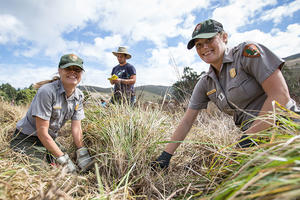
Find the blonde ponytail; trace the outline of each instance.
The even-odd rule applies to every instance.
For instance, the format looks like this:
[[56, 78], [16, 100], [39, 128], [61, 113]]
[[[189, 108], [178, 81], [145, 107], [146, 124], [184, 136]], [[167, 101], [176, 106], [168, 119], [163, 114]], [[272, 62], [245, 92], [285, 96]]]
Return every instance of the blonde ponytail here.
[[41, 81], [37, 83], [36, 82], [33, 86], [33, 88], [38, 89], [43, 85], [49, 83], [53, 82], [57, 80], [60, 80], [60, 77], [58, 76], [54, 76], [51, 80], [47, 80]]

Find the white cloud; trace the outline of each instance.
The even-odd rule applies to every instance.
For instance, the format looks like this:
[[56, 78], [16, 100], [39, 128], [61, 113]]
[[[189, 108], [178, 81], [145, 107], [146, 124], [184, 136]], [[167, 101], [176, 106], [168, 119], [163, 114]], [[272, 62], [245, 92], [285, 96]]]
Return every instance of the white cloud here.
[[17, 41], [19, 37], [23, 34], [22, 31], [24, 28], [22, 23], [12, 15], [0, 15], [0, 44], [4, 44], [9, 42], [13, 43]]
[[[225, 30], [230, 33], [229, 45], [233, 46], [243, 41], [250, 39], [264, 44], [280, 56], [283, 57], [300, 52], [300, 33], [299, 23], [288, 25], [285, 31], [281, 25], [276, 24], [270, 32], [263, 32], [263, 28], [257, 28], [241, 32], [244, 28], [255, 23], [260, 24], [261, 20], [269, 22], [282, 22], [285, 16], [293, 16], [299, 9], [300, 0], [296, 0], [288, 4], [277, 6], [280, 2], [273, 0], [254, 0], [250, 1], [242, 0], [230, 0], [226, 6], [213, 8], [210, 1], [200, 0], [177, 0], [169, 1], [151, 0], [147, 1], [133, 0], [129, 1], [121, 0], [63, 0], [42, 1], [28, 0], [24, 1], [12, 0], [0, 6], [0, 45], [14, 50], [13, 54], [21, 58], [25, 57], [29, 61], [31, 57], [38, 56], [40, 63], [51, 60], [55, 61], [64, 53], [74, 53], [82, 57], [86, 66], [86, 72], [82, 84], [110, 87], [107, 79], [113, 66], [117, 64], [116, 58], [110, 53], [121, 45], [126, 45], [131, 48], [132, 52], [138, 53], [131, 61], [137, 69], [137, 85], [152, 84], [170, 85], [178, 80], [179, 73], [187, 66], [191, 67], [199, 73], [208, 69], [207, 64], [203, 63], [194, 50], [186, 50], [186, 43], [191, 36], [191, 32], [198, 21], [207, 16], [211, 17], [223, 23]], [[11, 65], [1, 65], [1, 81], [16, 81], [20, 86], [20, 81], [36, 82], [38, 78], [49, 76], [49, 69], [43, 66], [40, 72], [38, 64], [26, 65]], [[11, 69], [22, 68], [22, 73], [18, 70], [8, 70]], [[9, 43], [14, 43], [11, 47]]]
[[275, 23], [278, 23], [282, 21], [283, 17], [290, 16], [291, 18], [295, 12], [300, 10], [300, 0], [296, 0], [288, 4], [277, 7], [273, 9], [268, 10], [265, 12], [263, 14], [261, 18], [263, 20], [271, 20]]
[[111, 87], [111, 85], [109, 81], [106, 79], [111, 76], [110, 75], [111, 71], [110, 70], [102, 71], [104, 70], [99, 70], [92, 68], [88, 68], [90, 67], [86, 68], [82, 78], [81, 85], [92, 85], [102, 87]]
[[153, 84], [156, 85], [171, 85], [178, 81], [182, 75], [184, 67], [191, 67], [195, 71], [199, 73], [208, 69], [207, 64], [203, 63], [196, 53], [195, 49], [191, 50], [187, 50], [186, 44], [180, 43], [175, 47], [163, 48], [153, 49], [151, 52], [151, 57], [147, 61], [146, 65], [137, 65], [137, 85]]
[[[185, 23], [185, 19], [190, 20], [190, 16], [193, 10], [207, 7], [209, 5], [209, 1], [201, 0], [190, 0], [188, 3], [184, 0], [162, 1], [158, 0], [146, 1], [141, 1], [137, 0], [127, 1], [112, 0], [103, 2], [103, 6], [100, 12], [102, 20], [100, 22], [100, 27], [106, 30], [111, 31], [115, 34], [121, 34], [130, 37], [130, 39], [136, 42], [142, 40], [149, 40], [153, 42], [158, 46], [165, 46], [165, 41], [167, 37], [176, 37], [182, 31], [178, 31], [178, 25], [181, 23]], [[191, 23], [187, 23], [187, 25], [192, 25]]]
[[12, 85], [12, 86], [16, 88], [20, 88], [29, 87], [30, 85], [40, 81], [52, 79], [53, 76], [58, 72], [57, 68], [53, 67], [45, 67], [47, 66], [37, 68], [29, 64], [25, 64], [23, 65], [13, 65], [9, 66], [5, 65], [0, 65], [0, 83], [8, 83]]
[[124, 37], [133, 42], [140, 41], [146, 39], [151, 41], [157, 45], [165, 46], [166, 38], [177, 36], [184, 31], [177, 26], [181, 23], [188, 25], [193, 25], [190, 23], [185, 23], [185, 19], [190, 22], [191, 11], [195, 9], [204, 8], [209, 4], [209, 1], [201, 0], [191, 0], [187, 4], [185, 0], [161, 1], [157, 0], [153, 1], [142, 1], [137, 0], [127, 1], [114, 0], [110, 1], [98, 0], [68, 0], [36, 1], [32, 0], [22, 1], [12, 0], [8, 3], [1, 5], [0, 11], [9, 15], [12, 26], [1, 26], [2, 36], [2, 43], [10, 39], [14, 38], [14, 40], [21, 39], [32, 42], [34, 50], [30, 49], [24, 51], [23, 56], [32, 56], [39, 53], [38, 50], [45, 53], [48, 56], [56, 56], [67, 50], [72, 42], [64, 39], [64, 34], [82, 30], [86, 27], [87, 23], [100, 23], [100, 30], [105, 30]]
[[213, 15], [212, 18], [220, 22], [224, 25], [224, 29], [229, 33], [233, 33], [237, 32], [239, 28], [251, 23], [256, 20], [257, 15], [258, 15], [262, 12], [264, 7], [267, 6], [271, 6], [276, 4], [278, 2], [275, 0], [263, 0], [265, 1], [257, 0], [250, 0], [252, 1], [244, 0], [231, 0], [229, 5], [223, 7], [217, 8], [213, 11]]
[[253, 30], [241, 33], [233, 33], [229, 39], [229, 46], [234, 46], [241, 42], [250, 40], [253, 41], [263, 44], [279, 56], [283, 58], [300, 52], [299, 45], [300, 47], [300, 25], [298, 24], [292, 24], [288, 26], [286, 31], [281, 31], [277, 29], [275, 29], [270, 33], [265, 33], [259, 30]]
[[[79, 30], [85, 27], [88, 21], [94, 21], [98, 19], [97, 8], [101, 5], [98, 1], [90, 0], [66, 0], [62, 1], [58, 0], [46, 1], [41, 1], [29, 0], [25, 1], [11, 0], [11, 2], [1, 5], [0, 12], [10, 14], [14, 16], [16, 23], [15, 28], [18, 24], [22, 24], [22, 27], [18, 28], [18, 31], [15, 31], [15, 35], [20, 39], [30, 41], [42, 52], [45, 48], [46, 55], [54, 56], [64, 51], [67, 46], [63, 38], [63, 33], [67, 33], [75, 30]], [[1, 27], [1, 31], [8, 32], [10, 31], [10, 27]]]

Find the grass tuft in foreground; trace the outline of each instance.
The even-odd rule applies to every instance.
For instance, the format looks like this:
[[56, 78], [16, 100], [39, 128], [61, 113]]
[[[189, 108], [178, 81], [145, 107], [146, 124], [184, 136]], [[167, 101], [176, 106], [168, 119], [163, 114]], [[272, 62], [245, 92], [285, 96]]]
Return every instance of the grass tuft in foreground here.
[[[87, 105], [85, 110], [86, 118], [83, 122], [85, 144], [89, 149], [96, 162], [95, 170], [86, 174], [74, 175], [65, 174], [60, 168], [48, 166], [38, 166], [30, 162], [28, 158], [9, 149], [9, 139], [15, 128], [15, 124], [25, 113], [26, 109], [0, 102], [1, 127], [0, 132], [0, 199], [63, 199], [215, 199], [296, 199], [299, 193], [300, 177], [299, 171], [300, 159], [299, 123], [293, 123], [288, 113], [278, 113], [268, 116], [264, 116], [265, 119], [274, 119], [274, 127], [260, 134], [256, 141], [260, 141], [260, 146], [248, 149], [239, 149], [235, 147], [241, 133], [234, 125], [231, 118], [219, 112], [210, 113], [202, 112], [190, 132], [187, 138], [177, 150], [167, 171], [151, 171], [149, 164], [160, 154], [183, 115], [181, 111], [170, 114], [159, 109], [145, 110], [139, 107], [133, 108], [121, 105], [112, 105], [107, 108], [98, 106], [97, 102]], [[59, 140], [68, 150], [69, 155], [74, 158], [74, 148], [68, 126], [62, 130]], [[278, 126], [279, 122], [282, 126]]]

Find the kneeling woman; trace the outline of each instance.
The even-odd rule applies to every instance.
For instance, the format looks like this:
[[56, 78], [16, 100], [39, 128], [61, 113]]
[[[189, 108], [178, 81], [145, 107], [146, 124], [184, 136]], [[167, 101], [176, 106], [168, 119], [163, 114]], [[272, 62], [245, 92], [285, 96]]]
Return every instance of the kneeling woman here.
[[60, 145], [54, 141], [58, 135], [58, 132], [67, 120], [71, 120], [71, 131], [73, 138], [73, 140], [77, 148], [76, 154], [77, 156], [77, 163], [79, 170], [84, 171], [88, 169], [91, 166], [92, 160], [86, 147], [83, 147], [83, 137], [81, 125], [81, 121], [84, 117], [83, 102], [84, 95], [76, 86], [80, 83], [83, 71], [83, 60], [74, 54], [68, 54], [61, 57], [58, 68], [59, 77], [55, 77], [49, 81], [43, 81], [36, 84], [37, 88], [39, 88], [24, 118], [18, 121], [13, 138], [10, 144], [12, 149], [19, 152], [24, 153], [31, 157], [36, 158], [35, 160], [43, 160], [53, 164], [55, 162], [61, 165], [66, 165], [68, 172], [74, 172], [78, 169], [66, 153], [63, 152]]

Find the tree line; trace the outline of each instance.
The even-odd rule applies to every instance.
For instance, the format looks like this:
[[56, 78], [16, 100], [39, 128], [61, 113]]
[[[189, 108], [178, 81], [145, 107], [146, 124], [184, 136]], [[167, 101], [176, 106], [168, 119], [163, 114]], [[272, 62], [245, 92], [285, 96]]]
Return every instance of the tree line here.
[[36, 91], [31, 84], [28, 88], [20, 89], [21, 88], [16, 89], [8, 83], [6, 83], [1, 85], [0, 86], [0, 99], [19, 105], [23, 104], [27, 104], [31, 102], [34, 97], [36, 93]]
[[[205, 72], [200, 73], [202, 74], [197, 74], [197, 72], [193, 71], [193, 69], [189, 67], [185, 67], [183, 73], [182, 77], [175, 83], [172, 86], [172, 98], [178, 102], [183, 102], [187, 99], [189, 99], [192, 93], [193, 89], [195, 85], [199, 79]], [[26, 104], [30, 103], [34, 97], [37, 91], [37, 90], [33, 88], [33, 85], [31, 85], [27, 88], [21, 89], [20, 88], [16, 89], [8, 83], [7, 83], [0, 85], [0, 99], [17, 104], [17, 105]], [[85, 94], [87, 98], [89, 96], [86, 92]]]

